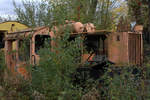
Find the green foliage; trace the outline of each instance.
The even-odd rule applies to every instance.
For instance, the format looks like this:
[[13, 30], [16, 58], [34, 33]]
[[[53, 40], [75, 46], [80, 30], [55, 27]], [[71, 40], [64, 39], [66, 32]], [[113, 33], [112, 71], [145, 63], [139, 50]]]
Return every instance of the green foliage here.
[[[26, 1], [22, 0], [23, 7], [20, 7], [14, 3], [15, 11], [18, 17], [17, 20], [22, 23], [23, 23], [32, 27], [41, 26], [53, 26], [54, 22], [62, 23], [66, 21], [64, 20], [70, 20], [79, 21], [83, 23], [85, 23], [90, 22], [95, 23], [98, 29], [113, 29], [115, 24], [116, 24], [118, 17], [119, 16], [123, 14], [122, 12], [125, 11], [121, 7], [121, 3], [123, 5], [120, 0], [78, 0], [78, 2], [74, 0], [42, 0], [42, 2]], [[122, 9], [119, 10], [116, 8], [120, 8]]]
[[[136, 100], [141, 99], [148, 100], [149, 98], [149, 87], [150, 86], [146, 85], [146, 81], [144, 77], [144, 72], [142, 68], [131, 66], [128, 67], [118, 68], [113, 69], [111, 68], [108, 69], [108, 71], [103, 77], [104, 83], [104, 87], [101, 88], [102, 91], [104, 91], [103, 96], [106, 100], [110, 99], [111, 100]], [[120, 70], [115, 70], [117, 69], [119, 69]]]
[[0, 52], [0, 63], [1, 61], [0, 66], [0, 70], [3, 70], [5, 66], [5, 59], [4, 50], [1, 49]]
[[[5, 67], [6, 69], [5, 62], [4, 50], [0, 50], [0, 76], [3, 76], [4, 71]], [[1, 82], [3, 78], [4, 77], [0, 77], [0, 85], [1, 83]]]
[[47, 100], [51, 99], [52, 100], [57, 100], [58, 98], [64, 100], [68, 99], [67, 98], [71, 100], [74, 98], [77, 98], [73, 100], [75, 100], [80, 97], [80, 93], [72, 86], [71, 79], [72, 79], [71, 75], [79, 65], [79, 61], [76, 60], [79, 58], [79, 60], [81, 48], [79, 47], [81, 42], [81, 40], [78, 36], [75, 40], [75, 41], [68, 42], [68, 40], [70, 35], [67, 31], [61, 38], [59, 37], [56, 39], [51, 39], [56, 42], [57, 40], [57, 47], [51, 48], [50, 49], [49, 43], [46, 43], [45, 48], [41, 48], [40, 52], [39, 50], [40, 58], [40, 62], [38, 66], [32, 71], [32, 83], [33, 89], [45, 95], [46, 99]]
[[149, 15], [150, 17], [149, 11], [150, 9], [148, 3], [149, 5], [149, 1], [147, 0], [128, 0], [128, 5], [129, 11], [128, 12], [130, 13], [128, 13], [132, 21], [136, 21], [137, 24], [141, 24], [145, 26], [144, 27], [148, 28], [149, 22]]
[[[0, 98], [3, 100], [9, 100], [7, 99], [16, 100], [30, 100], [32, 92], [30, 84], [30, 82], [25, 80], [21, 77], [18, 77], [11, 73], [9, 69], [8, 69], [6, 65], [5, 60], [4, 50], [0, 50]], [[17, 51], [14, 51], [11, 53], [15, 52]]]
[[[82, 96], [90, 92], [92, 88], [98, 87], [97, 82], [93, 83], [89, 79], [85, 85], [87, 87], [85, 91], [83, 91], [82, 87], [77, 87], [73, 85], [72, 80], [73, 79], [72, 75], [76, 70], [77, 67], [80, 66], [81, 54], [82, 48], [80, 47], [83, 40], [78, 36], [72, 41], [68, 41], [70, 37], [69, 29], [68, 31], [66, 27], [66, 29], [62, 35], [54, 39], [54, 38], [50, 39], [57, 43], [55, 47], [48, 46], [50, 43], [46, 41], [44, 48], [41, 48], [39, 52], [40, 58], [39, 64], [32, 67], [34, 69], [30, 69], [32, 80], [28, 81], [24, 81], [24, 80], [17, 77], [9, 77], [12, 75], [8, 75], [8, 78], [4, 80], [3, 86], [5, 90], [3, 93], [6, 97], [10, 95], [10, 96], [14, 97], [14, 100], [32, 100], [39, 96], [45, 100], [81, 100]], [[113, 9], [117, 7], [116, 3], [120, 0], [80, 0], [80, 3], [73, 0], [43, 0], [43, 2], [39, 2], [23, 1], [23, 8], [19, 7], [14, 2], [15, 10], [18, 16], [18, 21], [19, 21], [32, 27], [41, 26], [53, 26], [53, 21], [56, 21], [58, 25], [63, 24], [66, 19], [71, 20], [80, 21], [84, 23], [89, 22], [94, 22], [99, 29], [112, 29], [114, 22], [115, 24], [116, 15], [120, 15], [118, 14], [118, 10]], [[139, 77], [140, 74], [134, 75], [128, 70], [133, 70], [132, 67], [124, 67], [120, 72], [121, 74], [115, 73], [112, 68], [108, 68], [106, 73], [99, 80], [103, 80], [103, 82], [99, 84], [102, 86], [98, 89], [98, 94], [103, 98], [107, 100], [136, 100], [140, 98], [145, 100], [148, 98], [149, 88], [145, 86], [145, 77]], [[4, 56], [1, 56], [5, 53], [0, 53], [0, 56], [2, 59], [0, 58], [0, 70], [4, 68], [5, 63], [4, 60]], [[26, 47], [26, 40], [21, 44], [20, 52], [24, 51]], [[146, 77], [149, 77], [148, 71], [141, 75], [143, 76], [146, 75]], [[113, 72], [114, 74], [112, 78], [109, 74]], [[76, 9], [80, 6], [80, 10]], [[80, 20], [78, 15], [80, 12]], [[27, 55], [23, 54], [23, 58]]]
[[[19, 59], [23, 61], [26, 61], [26, 63], [30, 63], [27, 61], [30, 61], [30, 38], [26, 37], [28, 38], [22, 39], [20, 39], [19, 42], [19, 48], [18, 52], [19, 56]], [[15, 52], [16, 52], [16, 51], [15, 50]]]
[[[66, 31], [62, 38], [58, 38], [53, 40], [58, 42], [58, 43], [56, 48], [53, 48], [53, 50], [58, 52], [52, 52], [48, 42], [46, 42], [45, 47], [46, 48], [42, 48], [39, 52], [40, 56], [40, 61], [39, 65], [35, 66], [33, 66], [32, 73], [32, 81], [26, 81], [23, 79], [13, 77], [9, 77], [12, 75], [8, 75], [8, 77], [3, 84], [4, 92], [0, 92], [3, 97], [12, 96], [14, 100], [32, 100], [38, 97], [40, 97], [46, 100], [81, 100], [85, 95], [89, 95], [89, 97], [92, 91], [91, 87], [89, 87], [85, 90], [86, 92], [82, 91], [82, 87], [75, 87], [72, 83], [72, 74], [79, 65], [80, 63], [76, 60], [78, 56], [79, 58], [81, 48], [79, 48], [79, 44], [83, 41], [78, 36], [75, 40], [75, 41], [68, 42], [68, 39], [70, 34]], [[137, 99], [149, 100], [150, 87], [147, 83], [148, 80], [150, 75], [149, 72], [149, 67], [147, 67], [147, 69], [132, 66], [119, 68], [113, 67], [110, 66], [102, 77], [97, 80], [104, 80], [98, 85], [95, 83], [91, 83], [89, 82], [84, 84], [90, 85], [94, 88], [98, 86], [96, 94], [100, 96], [100, 98], [107, 100], [139, 100]], [[133, 74], [133, 71], [138, 72]]]

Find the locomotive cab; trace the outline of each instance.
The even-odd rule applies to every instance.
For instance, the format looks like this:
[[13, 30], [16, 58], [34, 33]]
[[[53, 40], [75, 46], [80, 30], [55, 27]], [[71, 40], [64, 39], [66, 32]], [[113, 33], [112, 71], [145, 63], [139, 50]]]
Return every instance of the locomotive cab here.
[[[31, 65], [29, 64], [35, 65], [39, 63], [39, 56], [38, 52], [40, 48], [44, 47], [44, 44], [46, 40], [51, 40], [49, 39], [53, 36], [51, 32], [50, 32], [48, 27], [39, 27], [39, 28], [23, 30], [22, 31], [14, 32], [10, 34], [6, 35], [5, 40], [5, 58], [7, 67], [14, 73], [21, 73], [19, 74], [24, 76], [23, 77], [27, 78], [29, 73], [28, 72], [26, 69], [27, 65]], [[13, 46], [13, 44], [14, 43], [17, 45]], [[50, 42], [49, 42], [50, 44], [54, 42]]]
[[81, 45], [82, 47], [81, 48], [83, 49], [81, 53], [81, 64], [84, 65], [86, 63], [100, 63], [101, 61], [106, 59], [108, 55], [107, 46], [108, 48], [108, 38], [107, 38], [109, 33], [112, 33], [108, 31], [102, 31], [98, 30], [94, 32], [84, 32], [80, 33], [72, 34], [70, 39], [68, 40], [74, 40], [75, 36], [73, 35], [78, 35], [83, 39], [83, 43]]

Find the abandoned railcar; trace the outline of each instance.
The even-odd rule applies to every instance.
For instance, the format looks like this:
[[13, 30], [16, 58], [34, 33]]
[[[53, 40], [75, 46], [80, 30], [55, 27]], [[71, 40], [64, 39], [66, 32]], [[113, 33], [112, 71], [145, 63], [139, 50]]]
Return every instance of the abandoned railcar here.
[[[81, 23], [75, 23], [74, 30], [69, 33], [71, 33], [70, 38], [74, 38], [76, 35], [80, 35], [80, 36], [85, 38], [85, 39], [82, 44], [85, 45], [86, 49], [89, 52], [82, 52], [81, 57], [81, 63], [83, 64], [87, 62], [91, 64], [97, 62], [95, 63], [99, 63], [103, 58], [106, 58], [117, 65], [133, 64], [140, 65], [142, 64], [143, 54], [142, 48], [143, 48], [142, 34], [141, 30], [138, 30], [134, 32], [113, 32], [102, 30], [92, 30], [88, 28], [88, 30], [84, 31], [83, 26]], [[11, 34], [7, 34], [6, 38], [5, 39], [5, 53], [6, 63], [9, 69], [13, 72], [22, 74], [25, 77], [27, 77], [27, 73], [25, 69], [26, 65], [27, 64], [31, 64], [33, 65], [38, 64], [40, 58], [38, 54], [38, 52], [39, 48], [43, 46], [44, 42], [42, 41], [48, 39], [50, 40], [50, 44], [52, 47], [56, 45], [55, 41], [50, 38], [57, 38], [54, 34], [54, 30], [53, 29], [57, 29], [57, 26], [52, 29], [48, 27], [38, 27], [38, 28], [22, 30], [23, 31], [12, 32]], [[25, 43], [27, 46], [27, 51], [24, 51], [24, 54], [23, 54], [19, 52], [21, 48], [24, 39], [28, 39], [26, 38], [31, 37]], [[13, 42], [16, 42], [16, 47], [15, 49], [11, 48], [13, 47]], [[22, 56], [25, 54], [26, 57]], [[12, 52], [14, 50], [17, 52]], [[52, 51], [53, 53], [53, 50], [49, 51], [51, 52]]]

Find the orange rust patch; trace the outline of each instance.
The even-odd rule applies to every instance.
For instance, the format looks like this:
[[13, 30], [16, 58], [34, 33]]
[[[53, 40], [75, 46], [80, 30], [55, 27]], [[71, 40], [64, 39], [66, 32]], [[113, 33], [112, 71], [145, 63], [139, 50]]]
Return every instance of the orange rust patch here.
[[19, 67], [18, 69], [17, 67], [17, 72], [20, 74], [26, 79], [28, 78], [28, 74], [27, 70], [23, 67]]

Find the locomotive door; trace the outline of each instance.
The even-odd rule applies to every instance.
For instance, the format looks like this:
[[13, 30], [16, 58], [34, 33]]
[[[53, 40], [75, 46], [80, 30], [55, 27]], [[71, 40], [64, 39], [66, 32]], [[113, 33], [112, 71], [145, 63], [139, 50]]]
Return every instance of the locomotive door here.
[[128, 40], [129, 44], [128, 42], [129, 57], [129, 63], [135, 65], [141, 65], [142, 63], [142, 35], [141, 34], [129, 33], [129, 42]]

